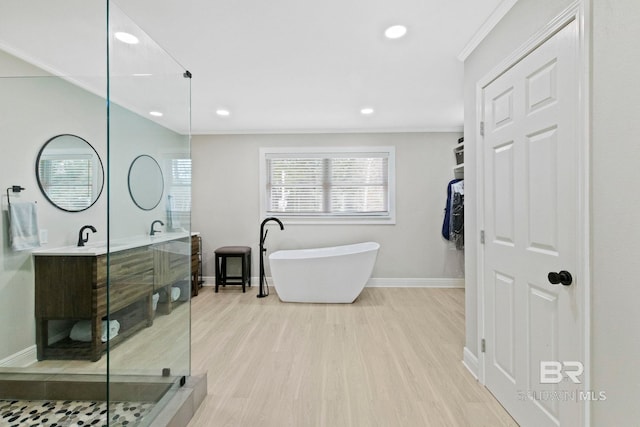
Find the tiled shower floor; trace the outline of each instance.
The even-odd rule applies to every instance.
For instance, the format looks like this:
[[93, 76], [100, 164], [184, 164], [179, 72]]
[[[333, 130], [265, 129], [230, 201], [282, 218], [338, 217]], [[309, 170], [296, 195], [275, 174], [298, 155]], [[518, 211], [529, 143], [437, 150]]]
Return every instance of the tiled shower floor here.
[[69, 427], [92, 426], [128, 427], [137, 426], [145, 415], [149, 413], [154, 406], [154, 402], [111, 402], [109, 406], [109, 424], [107, 424], [107, 402], [39, 400], [0, 400], [0, 425], [10, 427]]

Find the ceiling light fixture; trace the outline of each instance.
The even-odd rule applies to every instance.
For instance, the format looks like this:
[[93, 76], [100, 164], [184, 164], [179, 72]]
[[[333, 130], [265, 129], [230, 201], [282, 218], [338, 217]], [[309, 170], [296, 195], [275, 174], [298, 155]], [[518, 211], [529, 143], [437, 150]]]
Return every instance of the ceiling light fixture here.
[[156, 111], [151, 111], [149, 114], [156, 117], [162, 117], [164, 113]]
[[150, 73], [134, 73], [133, 76], [136, 77], [145, 77], [152, 76], [152, 74]]
[[114, 36], [115, 36], [115, 38], [124, 43], [131, 44], [135, 44], [139, 43], [139, 39], [135, 36], [129, 33], [123, 32], [116, 32]]
[[360, 111], [362, 115], [370, 115], [374, 113], [374, 109], [369, 107], [365, 108], [362, 108]]
[[407, 33], [407, 29], [405, 26], [401, 25], [395, 25], [390, 27], [385, 30], [385, 36], [390, 39], [397, 39], [402, 37]]
[[225, 117], [230, 115], [230, 112], [228, 110], [224, 109], [218, 109], [217, 111], [216, 109], [216, 114], [220, 116], [225, 116]]

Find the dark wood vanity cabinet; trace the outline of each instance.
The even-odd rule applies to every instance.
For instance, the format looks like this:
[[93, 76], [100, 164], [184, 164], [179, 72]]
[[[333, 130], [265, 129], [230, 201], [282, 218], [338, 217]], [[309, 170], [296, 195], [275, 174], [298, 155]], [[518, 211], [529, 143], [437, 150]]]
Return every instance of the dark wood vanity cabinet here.
[[[109, 346], [113, 347], [141, 329], [152, 325], [154, 316], [152, 295], [156, 292], [168, 292], [168, 300], [158, 304], [159, 313], [168, 314], [179, 301], [172, 301], [170, 297], [171, 286], [186, 282], [185, 292], [189, 293], [190, 276], [189, 271], [194, 256], [192, 240], [198, 236], [132, 248], [101, 255], [57, 255], [34, 254], [35, 270], [35, 308], [37, 356], [38, 360], [51, 359], [81, 359], [98, 361], [108, 345], [102, 342], [102, 322], [109, 313], [110, 320], [119, 320], [120, 329], [117, 335], [109, 340]], [[48, 323], [53, 320], [89, 321], [91, 325], [91, 342], [75, 341], [67, 338], [50, 343]], [[107, 295], [107, 280], [109, 284], [109, 295]]]
[[[154, 262], [153, 252], [147, 247], [141, 247], [110, 254], [109, 280], [112, 286], [107, 302], [107, 255], [88, 256], [66, 255], [45, 256], [35, 255], [35, 300], [37, 356], [39, 360], [48, 359], [86, 359], [94, 361], [99, 360], [107, 344], [102, 342], [102, 321], [109, 311], [112, 318], [118, 318], [115, 314], [122, 310], [130, 324], [126, 325], [121, 324], [119, 334], [108, 342], [113, 346], [140, 329], [153, 323], [152, 301], [154, 274], [153, 268]], [[75, 341], [68, 338], [49, 344], [48, 323], [52, 320], [88, 320], [91, 324], [91, 342]], [[133, 312], [133, 317], [138, 319], [132, 321], [130, 313], [124, 313], [127, 309]]]

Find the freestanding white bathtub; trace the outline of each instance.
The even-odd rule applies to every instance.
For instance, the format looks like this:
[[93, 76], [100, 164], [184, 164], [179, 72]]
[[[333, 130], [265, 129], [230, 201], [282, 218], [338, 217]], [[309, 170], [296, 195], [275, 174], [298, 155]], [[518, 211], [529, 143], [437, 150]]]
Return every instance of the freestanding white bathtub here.
[[371, 275], [380, 245], [374, 241], [340, 246], [321, 248], [277, 251], [269, 255], [269, 260], [274, 286], [280, 299], [284, 302], [333, 303], [352, 303], [360, 294]]

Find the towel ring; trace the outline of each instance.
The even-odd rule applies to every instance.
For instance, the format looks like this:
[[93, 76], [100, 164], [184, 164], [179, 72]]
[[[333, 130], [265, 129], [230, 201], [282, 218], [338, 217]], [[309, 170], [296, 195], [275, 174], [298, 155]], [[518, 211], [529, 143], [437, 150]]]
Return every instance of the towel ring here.
[[26, 189], [18, 185], [14, 185], [12, 186], [7, 188], [6, 192], [7, 194], [7, 201], [9, 208], [10, 206], [10, 196], [9, 192], [10, 190], [14, 193], [19, 193], [24, 190]]

